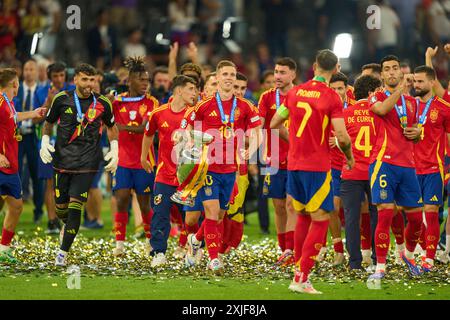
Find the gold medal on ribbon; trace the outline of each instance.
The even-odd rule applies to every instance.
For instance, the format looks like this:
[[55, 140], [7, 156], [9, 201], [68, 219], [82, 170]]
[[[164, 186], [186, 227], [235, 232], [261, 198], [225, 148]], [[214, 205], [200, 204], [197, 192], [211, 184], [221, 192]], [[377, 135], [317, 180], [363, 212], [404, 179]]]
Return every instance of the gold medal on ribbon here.
[[20, 133], [18, 128], [15, 129], [14, 137], [18, 142], [22, 141], [23, 138], [21, 134]]

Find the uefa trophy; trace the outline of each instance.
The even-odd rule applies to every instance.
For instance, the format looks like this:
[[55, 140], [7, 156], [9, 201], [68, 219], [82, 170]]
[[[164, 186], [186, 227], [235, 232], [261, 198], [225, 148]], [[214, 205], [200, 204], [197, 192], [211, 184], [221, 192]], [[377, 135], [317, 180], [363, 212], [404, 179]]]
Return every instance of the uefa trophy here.
[[178, 139], [179, 141], [176, 146], [177, 162], [177, 178], [180, 185], [175, 193], [171, 196], [171, 200], [182, 205], [193, 206], [198, 192], [204, 183], [208, 169], [208, 163], [207, 159], [208, 151], [208, 146], [213, 140], [213, 136], [207, 133], [195, 130], [191, 130], [190, 133], [190, 139], [185, 135], [181, 135]]

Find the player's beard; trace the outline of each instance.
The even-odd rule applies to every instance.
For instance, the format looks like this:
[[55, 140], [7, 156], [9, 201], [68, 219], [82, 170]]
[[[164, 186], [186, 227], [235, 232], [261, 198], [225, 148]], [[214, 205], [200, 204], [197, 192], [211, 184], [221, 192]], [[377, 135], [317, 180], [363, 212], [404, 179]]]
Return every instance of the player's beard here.
[[430, 91], [431, 90], [424, 89], [420, 89], [422, 90], [415, 89], [415, 93], [416, 93], [415, 95], [419, 97], [423, 97], [427, 95]]
[[82, 90], [80, 90], [82, 95], [85, 97], [87, 97], [91, 95], [92, 89], [89, 87], [85, 87], [83, 88], [79, 88]]

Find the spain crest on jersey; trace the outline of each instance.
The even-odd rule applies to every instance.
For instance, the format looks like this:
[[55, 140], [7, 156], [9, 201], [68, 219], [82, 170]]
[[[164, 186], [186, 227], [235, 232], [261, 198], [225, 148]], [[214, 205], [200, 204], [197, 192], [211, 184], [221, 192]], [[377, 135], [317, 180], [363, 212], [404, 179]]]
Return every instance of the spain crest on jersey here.
[[129, 117], [131, 121], [135, 120], [137, 115], [137, 111], [136, 111], [132, 110], [134, 111], [129, 111]]
[[439, 112], [439, 110], [434, 108], [430, 112], [430, 120], [433, 122], [431, 123], [435, 123], [438, 118]]

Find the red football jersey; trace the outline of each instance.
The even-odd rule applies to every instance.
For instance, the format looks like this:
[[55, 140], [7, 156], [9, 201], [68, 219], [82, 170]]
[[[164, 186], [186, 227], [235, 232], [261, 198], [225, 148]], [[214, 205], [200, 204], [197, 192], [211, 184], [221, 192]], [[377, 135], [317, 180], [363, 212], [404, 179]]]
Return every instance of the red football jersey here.
[[285, 100], [285, 105], [288, 109], [290, 122], [289, 133], [288, 170], [300, 170], [307, 171], [326, 172], [330, 170], [330, 157], [329, 138], [331, 130], [330, 122], [332, 118], [342, 118], [342, 101], [338, 94], [324, 83], [313, 79], [305, 83], [295, 87], [289, 91]]
[[[122, 99], [127, 97], [127, 92], [117, 97], [113, 104], [113, 112], [116, 123], [129, 126], [141, 126], [148, 117], [149, 112], [150, 112], [158, 107], [158, 101], [150, 95], [148, 95], [142, 100], [134, 102], [127, 102]], [[126, 131], [120, 131], [118, 140], [119, 146], [119, 166], [134, 169], [141, 169], [140, 157], [142, 144], [143, 134], [139, 134]]]
[[354, 105], [356, 103], [354, 93], [354, 87], [348, 84], [346, 93], [347, 99], [347, 101], [351, 103], [350, 104]]
[[[408, 139], [403, 135], [403, 131], [395, 106], [389, 113], [384, 116], [379, 116], [374, 113], [374, 119], [376, 130], [376, 141], [372, 151], [370, 162], [372, 163], [376, 160], [382, 161], [393, 165], [405, 167], [415, 167], [413, 155], [414, 142]], [[410, 96], [404, 96], [407, 110], [407, 126], [409, 127], [416, 123], [416, 104], [415, 99]], [[384, 101], [388, 97], [384, 91], [378, 91], [369, 98], [369, 103], [371, 108], [375, 103]], [[402, 99], [400, 98], [397, 102], [397, 106], [402, 106]]]
[[157, 130], [158, 132], [159, 141], [158, 156], [158, 161], [156, 173], [155, 182], [158, 182], [173, 186], [177, 186], [179, 185], [176, 172], [176, 164], [174, 161], [176, 158], [174, 146], [175, 146], [174, 142], [172, 138], [176, 130], [180, 129], [181, 123], [187, 112], [187, 108], [179, 112], [174, 112], [171, 108], [171, 104], [169, 103], [161, 106], [155, 109], [150, 113], [149, 122], [147, 125], [145, 133], [148, 137], [154, 135]]
[[244, 135], [246, 130], [257, 127], [261, 124], [259, 116], [255, 111], [251, 102], [242, 98], [236, 97], [237, 106], [235, 112], [234, 119], [235, 117], [234, 129], [230, 130], [226, 128], [231, 126], [230, 121], [230, 115], [232, 108], [234, 97], [226, 101], [222, 101], [223, 109], [226, 119], [226, 126], [222, 121], [215, 95], [197, 104], [194, 112], [186, 118], [187, 122], [192, 125], [194, 129], [211, 134], [215, 138], [209, 147], [208, 159], [209, 163], [208, 171], [219, 173], [227, 173], [236, 172], [237, 168], [236, 160], [238, 139]]
[[446, 90], [444, 94], [443, 98], [445, 101], [450, 103], [450, 94], [448, 90]]
[[[337, 146], [334, 147], [330, 149], [331, 168], [338, 170], [342, 170], [343, 163], [345, 162], [345, 155], [341, 152]], [[346, 103], [344, 104], [343, 109], [344, 110], [349, 107], [355, 104], [356, 103], [355, 101], [348, 98]], [[334, 133], [332, 132], [330, 136], [334, 138]]]
[[[15, 133], [16, 125], [14, 119], [14, 112], [15, 111], [11, 112], [8, 105], [6, 101], [2, 95], [0, 95], [0, 153], [4, 155], [8, 160], [10, 164], [10, 168], [0, 168], [0, 172], [7, 174], [14, 174], [18, 172], [18, 142], [15, 137]], [[12, 109], [14, 105], [13, 101], [10, 101]]]
[[342, 168], [342, 179], [351, 180], [369, 180], [369, 168], [371, 151], [376, 138], [375, 135], [375, 128], [373, 122], [373, 114], [370, 110], [368, 101], [366, 98], [361, 100], [357, 101], [355, 105], [349, 107], [343, 111], [346, 128], [352, 142], [352, 150], [355, 161], [355, 166], [350, 170], [346, 169], [345, 163]]
[[[272, 165], [281, 169], [287, 169], [287, 158], [289, 146], [289, 143], [279, 138], [277, 134], [273, 133], [270, 127], [270, 123], [277, 110], [276, 99], [276, 89], [272, 88], [264, 92], [261, 96], [258, 105], [260, 117], [265, 119], [264, 127], [266, 135], [265, 138], [264, 155], [263, 159], [268, 165]], [[278, 142], [278, 150], [272, 155], [272, 142], [276, 141]], [[286, 96], [280, 93], [280, 105], [284, 103]], [[289, 121], [285, 121], [285, 126], [288, 127]]]
[[[430, 106], [426, 116], [427, 117], [423, 127], [420, 141], [414, 145], [414, 158], [416, 166], [416, 174], [425, 174], [441, 172], [443, 173], [445, 162], [446, 133], [450, 132], [450, 104], [441, 99], [435, 97]], [[419, 102], [419, 117], [422, 115], [426, 106], [426, 102]]]

